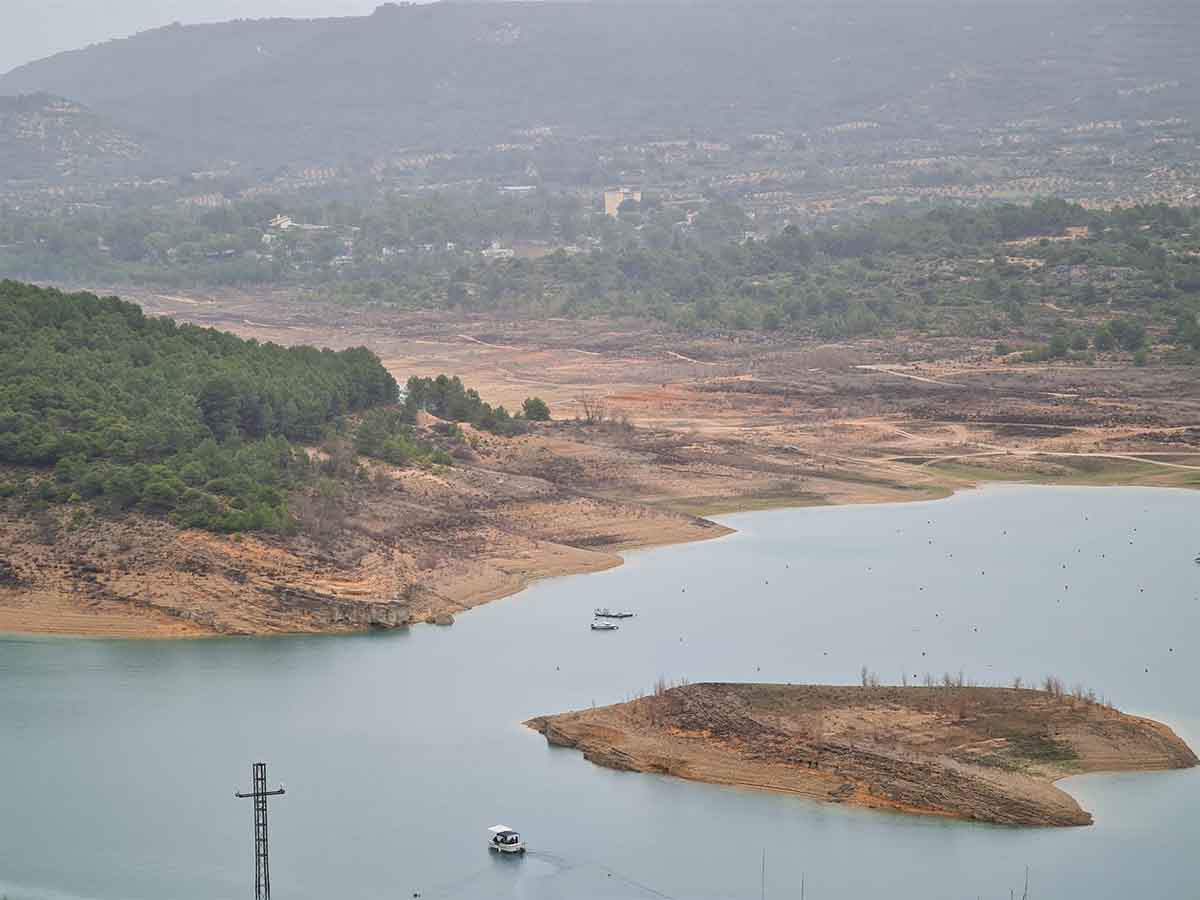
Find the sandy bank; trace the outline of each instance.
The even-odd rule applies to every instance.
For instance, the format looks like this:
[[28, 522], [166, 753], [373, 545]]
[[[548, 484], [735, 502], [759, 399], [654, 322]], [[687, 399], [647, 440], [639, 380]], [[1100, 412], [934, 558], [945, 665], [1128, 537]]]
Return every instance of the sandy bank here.
[[687, 779], [791, 793], [816, 800], [1013, 825], [1066, 826], [1091, 824], [1092, 816], [1052, 782], [1082, 772], [1162, 770], [1197, 766], [1197, 757], [1167, 726], [1078, 698], [1053, 696], [1040, 691], [997, 688], [874, 688], [695, 683], [617, 705], [532, 719], [526, 724], [544, 734], [551, 744], [579, 749], [593, 763], [618, 769], [666, 774]]

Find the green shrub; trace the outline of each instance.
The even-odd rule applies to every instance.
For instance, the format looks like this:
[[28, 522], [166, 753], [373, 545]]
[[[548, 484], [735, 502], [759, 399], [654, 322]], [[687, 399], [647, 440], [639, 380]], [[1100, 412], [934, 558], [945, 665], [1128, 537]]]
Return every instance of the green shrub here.
[[525, 418], [531, 421], [548, 421], [551, 417], [550, 409], [544, 400], [537, 396], [528, 398], [524, 401], [522, 411]]

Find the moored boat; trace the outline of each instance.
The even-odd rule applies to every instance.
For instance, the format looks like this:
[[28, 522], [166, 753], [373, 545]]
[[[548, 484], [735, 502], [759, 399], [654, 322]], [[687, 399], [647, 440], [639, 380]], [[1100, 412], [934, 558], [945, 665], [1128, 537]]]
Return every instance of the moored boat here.
[[626, 611], [616, 611], [606, 608], [598, 608], [593, 612], [597, 618], [622, 619], [633, 617], [634, 613]]
[[620, 627], [614, 623], [596, 620], [591, 623], [591, 629], [595, 631], [611, 631], [616, 630]]

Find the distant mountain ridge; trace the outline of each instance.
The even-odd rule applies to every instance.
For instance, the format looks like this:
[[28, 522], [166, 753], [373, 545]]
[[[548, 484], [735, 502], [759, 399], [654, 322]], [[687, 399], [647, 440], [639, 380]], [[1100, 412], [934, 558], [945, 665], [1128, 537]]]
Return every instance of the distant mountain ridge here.
[[1113, 117], [1146, 116], [1200, 106], [1191, 59], [1200, 40], [1200, 18], [1192, 6], [1167, 0], [974, 3], [922, 0], [902, 4], [708, 0], [548, 2], [387, 4], [368, 17], [309, 20], [276, 19], [161, 28], [21, 66], [0, 78], [0, 95], [45, 92], [73, 98], [132, 130], [145, 130], [169, 141], [181, 160], [232, 158], [265, 165], [369, 156], [398, 146], [488, 144], [531, 126], [553, 126], [566, 133], [726, 135], [773, 129], [798, 131], [869, 119], [919, 134], [948, 125], [978, 128], [1049, 112]]

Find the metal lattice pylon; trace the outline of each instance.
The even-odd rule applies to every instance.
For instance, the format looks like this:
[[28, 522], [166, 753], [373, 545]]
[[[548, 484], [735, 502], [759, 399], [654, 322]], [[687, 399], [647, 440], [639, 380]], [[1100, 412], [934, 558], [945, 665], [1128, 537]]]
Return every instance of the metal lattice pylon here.
[[270, 888], [267, 797], [285, 794], [282, 785], [278, 790], [268, 791], [266, 787], [266, 763], [259, 762], [252, 765], [252, 791], [248, 793], [235, 792], [235, 798], [253, 798], [253, 810], [255, 857], [255, 900], [270, 900]]

